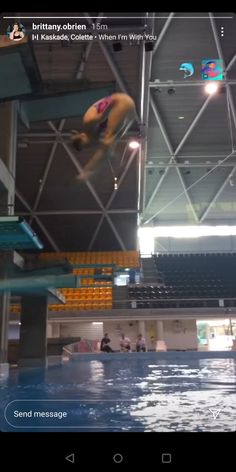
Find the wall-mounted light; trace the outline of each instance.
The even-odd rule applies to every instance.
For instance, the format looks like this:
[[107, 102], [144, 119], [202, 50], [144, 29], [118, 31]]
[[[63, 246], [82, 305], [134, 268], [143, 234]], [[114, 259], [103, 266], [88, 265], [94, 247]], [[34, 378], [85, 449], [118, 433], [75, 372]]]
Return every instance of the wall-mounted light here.
[[205, 92], [209, 94], [210, 95], [211, 95], [217, 92], [219, 87], [219, 85], [215, 82], [212, 82], [208, 83], [205, 87]]
[[140, 144], [139, 141], [135, 140], [131, 140], [129, 143], [129, 148], [134, 150], [135, 149], [139, 148]]

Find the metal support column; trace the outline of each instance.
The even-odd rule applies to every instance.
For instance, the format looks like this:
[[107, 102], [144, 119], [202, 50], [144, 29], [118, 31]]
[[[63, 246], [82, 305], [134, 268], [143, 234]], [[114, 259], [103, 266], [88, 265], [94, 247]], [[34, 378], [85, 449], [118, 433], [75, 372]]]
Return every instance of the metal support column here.
[[[8, 178], [3, 181], [0, 175], [0, 200], [1, 204], [0, 213], [6, 215], [14, 215], [14, 205], [15, 193], [14, 184], [12, 184], [12, 176], [15, 180], [16, 154], [17, 118], [17, 106], [16, 102], [6, 102], [0, 104], [0, 158], [4, 164], [8, 172]], [[7, 377], [9, 372], [8, 357], [8, 327], [10, 304], [10, 292], [7, 291], [0, 295], [0, 377]], [[8, 264], [13, 260], [13, 252], [5, 252], [0, 254], [0, 276], [2, 280], [7, 279], [7, 270]]]

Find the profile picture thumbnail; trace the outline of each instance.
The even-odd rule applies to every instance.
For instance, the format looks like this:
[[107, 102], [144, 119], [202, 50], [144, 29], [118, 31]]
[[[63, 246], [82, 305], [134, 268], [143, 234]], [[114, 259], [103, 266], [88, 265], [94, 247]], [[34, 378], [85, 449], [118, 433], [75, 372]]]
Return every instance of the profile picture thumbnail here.
[[202, 80], [223, 80], [223, 63], [222, 59], [203, 59], [202, 62], [201, 66]]
[[8, 26], [6, 35], [7, 33], [8, 38], [14, 41], [18, 41], [25, 37], [25, 29], [23, 25], [19, 22], [16, 21], [11, 25]]

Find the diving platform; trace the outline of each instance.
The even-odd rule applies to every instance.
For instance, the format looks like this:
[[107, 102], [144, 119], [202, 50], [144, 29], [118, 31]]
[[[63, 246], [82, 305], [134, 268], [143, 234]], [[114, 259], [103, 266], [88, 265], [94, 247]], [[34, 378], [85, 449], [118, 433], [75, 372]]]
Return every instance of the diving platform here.
[[29, 225], [22, 217], [16, 216], [0, 216], [0, 251], [20, 250], [33, 249], [43, 250], [43, 245], [39, 238]]
[[33, 50], [32, 45], [26, 36], [19, 41], [12, 41], [5, 35], [0, 35], [0, 68], [1, 72], [0, 77], [0, 101], [16, 100], [24, 97], [42, 92], [43, 88], [42, 81], [38, 65]]

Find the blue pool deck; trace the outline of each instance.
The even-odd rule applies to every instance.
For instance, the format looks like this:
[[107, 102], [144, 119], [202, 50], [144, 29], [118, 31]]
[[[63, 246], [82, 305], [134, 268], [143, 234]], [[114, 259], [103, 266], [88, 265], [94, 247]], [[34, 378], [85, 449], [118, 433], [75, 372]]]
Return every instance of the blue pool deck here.
[[157, 352], [150, 351], [146, 352], [139, 352], [141, 353], [134, 352], [126, 353], [122, 352], [106, 353], [101, 352], [97, 353], [73, 353], [70, 357], [70, 361], [89, 360], [95, 360], [106, 361], [107, 359], [112, 360], [122, 360], [141, 359], [145, 360], [149, 359], [164, 360], [183, 359], [181, 360], [198, 359], [224, 359], [222, 358], [235, 359], [236, 361], [236, 351], [175, 351]]

